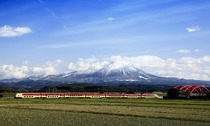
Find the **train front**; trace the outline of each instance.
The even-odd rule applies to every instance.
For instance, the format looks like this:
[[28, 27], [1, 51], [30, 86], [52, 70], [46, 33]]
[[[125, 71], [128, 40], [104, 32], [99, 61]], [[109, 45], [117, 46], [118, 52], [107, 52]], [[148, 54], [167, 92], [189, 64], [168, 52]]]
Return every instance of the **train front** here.
[[14, 98], [22, 98], [22, 96], [23, 98], [22, 93], [16, 93]]

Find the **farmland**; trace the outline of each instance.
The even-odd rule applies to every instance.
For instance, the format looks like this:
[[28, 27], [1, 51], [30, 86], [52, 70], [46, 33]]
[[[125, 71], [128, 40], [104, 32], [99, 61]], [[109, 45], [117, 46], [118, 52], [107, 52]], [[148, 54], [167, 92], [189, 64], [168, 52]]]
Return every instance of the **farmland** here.
[[98, 125], [106, 126], [111, 125], [118, 125], [125, 126], [129, 125], [136, 126], [140, 125], [143, 126], [149, 126], [153, 125], [160, 126], [164, 125], [171, 126], [169, 125], [189, 126], [210, 126], [210, 102], [202, 100], [173, 100], [151, 99], [87, 99], [71, 98], [69, 99], [0, 99], [0, 116], [1, 120], [0, 125], [17, 125], [15, 126], [29, 125], [91, 125], [91, 126]]

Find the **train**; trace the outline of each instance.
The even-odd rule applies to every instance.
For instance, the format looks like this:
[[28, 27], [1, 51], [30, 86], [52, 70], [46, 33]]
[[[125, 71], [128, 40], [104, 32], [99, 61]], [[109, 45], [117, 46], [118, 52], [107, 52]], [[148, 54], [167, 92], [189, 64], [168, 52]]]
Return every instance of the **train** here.
[[16, 93], [15, 96], [15, 98], [25, 99], [30, 98], [158, 98], [158, 95], [157, 94], [147, 93], [142, 94], [140, 93], [133, 94], [121, 93]]

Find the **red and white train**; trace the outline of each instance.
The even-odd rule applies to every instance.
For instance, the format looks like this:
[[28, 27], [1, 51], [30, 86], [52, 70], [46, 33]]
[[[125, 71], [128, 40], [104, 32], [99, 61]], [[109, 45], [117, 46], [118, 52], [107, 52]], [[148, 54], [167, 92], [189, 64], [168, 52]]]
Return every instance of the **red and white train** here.
[[156, 94], [149, 93], [139, 94], [141, 93], [135, 94], [118, 93], [102, 93], [104, 94], [98, 93], [16, 93], [15, 96], [15, 98], [158, 98], [158, 95]]

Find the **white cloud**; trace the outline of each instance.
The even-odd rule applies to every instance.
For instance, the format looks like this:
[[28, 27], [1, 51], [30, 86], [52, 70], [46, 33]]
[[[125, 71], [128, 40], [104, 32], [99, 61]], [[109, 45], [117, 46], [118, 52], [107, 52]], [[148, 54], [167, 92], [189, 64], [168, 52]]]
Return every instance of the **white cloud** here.
[[53, 11], [46, 7], [45, 9], [44, 7], [45, 11], [46, 11], [52, 15], [52, 16], [57, 17], [57, 16]]
[[54, 67], [50, 66], [48, 67], [32, 67], [31, 70], [31, 74], [34, 75], [44, 75], [47, 76], [45, 75], [55, 74], [56, 73], [56, 69]]
[[35, 65], [36, 66], [29, 66], [31, 65], [30, 61], [27, 60], [22, 62], [22, 66], [16, 66], [12, 64], [8, 64], [0, 65], [0, 79], [13, 78], [22, 78], [32, 76], [36, 76], [43, 75], [45, 76], [53, 74], [57, 74], [63, 72], [62, 69], [64, 62], [63, 60], [57, 59], [59, 60], [50, 61]]
[[57, 59], [57, 60], [45, 62], [45, 63], [40, 66], [47, 66], [45, 67], [51, 66], [55, 67], [63, 63], [64, 61], [60, 59]]
[[185, 54], [193, 52], [198, 53], [201, 51], [198, 49], [191, 50], [185, 49], [181, 49], [177, 51], [176, 52], [176, 53], [180, 53]]
[[17, 66], [10, 64], [8, 65], [1, 65], [0, 68], [0, 79], [13, 78], [22, 78], [30, 76], [46, 75], [55, 74], [56, 74], [56, 68], [52, 66], [44, 67], [45, 66], [40, 67], [36, 66], [35, 67], [23, 66], [25, 65], [21, 66]]
[[76, 70], [87, 70], [89, 68], [99, 69], [103, 67], [107, 64], [111, 62], [105, 58], [99, 59], [92, 57], [93, 58], [82, 59], [84, 58], [77, 59], [79, 60], [75, 63], [69, 63], [68, 67], [70, 71], [71, 70], [73, 71]]
[[116, 19], [113, 17], [108, 17], [107, 19], [108, 21], [112, 21]]
[[184, 54], [188, 53], [191, 53], [191, 51], [186, 49], [182, 49], [175, 52], [180, 53], [186, 53]]
[[75, 63], [69, 63], [68, 68], [70, 70], [75, 70], [76, 68], [77, 67], [73, 64]]
[[200, 27], [198, 26], [191, 26], [193, 27], [188, 27], [185, 29], [189, 32], [195, 32], [200, 31]]
[[43, 0], [39, 0], [37, 1], [41, 3], [41, 4], [45, 2]]
[[201, 51], [198, 49], [194, 49], [194, 53], [195, 52], [197, 53]]
[[199, 59], [201, 62], [210, 63], [210, 57], [209, 56], [205, 56]]
[[68, 68], [68, 69], [73, 71], [76, 70], [87, 70], [89, 68], [99, 69], [104, 67], [106, 65], [115, 62], [116, 64], [116, 62], [120, 65], [134, 65], [134, 66], [143, 68], [144, 67], [163, 67], [164, 65], [164, 60], [156, 56], [144, 55], [146, 56], [129, 57], [115, 56], [100, 58], [102, 59], [94, 58], [95, 57], [91, 58], [84, 59], [82, 58], [78, 59], [78, 61], [74, 63], [73, 62], [69, 63]]
[[61, 72], [62, 66], [63, 68], [64, 61], [60, 59], [59, 59], [52, 61], [48, 61], [44, 63], [40, 64], [39, 64], [35, 66], [30, 67], [30, 71], [29, 75], [31, 76], [32, 75], [44, 75], [44, 76], [52, 74], [59, 74], [57, 73]]
[[26, 76], [27, 76], [27, 72], [29, 71], [29, 68], [26, 66], [17, 67], [11, 64], [7, 65], [1, 65], [0, 68], [0, 73], [1, 79], [4, 78], [22, 78]]
[[22, 61], [22, 63], [23, 65], [27, 65], [31, 63], [29, 62], [31, 61], [26, 60]]
[[0, 27], [0, 37], [14, 37], [21, 36], [25, 34], [31, 33], [33, 31], [28, 27], [12, 27], [8, 25], [4, 25], [3, 27]]

